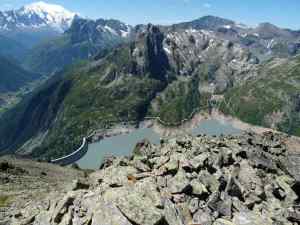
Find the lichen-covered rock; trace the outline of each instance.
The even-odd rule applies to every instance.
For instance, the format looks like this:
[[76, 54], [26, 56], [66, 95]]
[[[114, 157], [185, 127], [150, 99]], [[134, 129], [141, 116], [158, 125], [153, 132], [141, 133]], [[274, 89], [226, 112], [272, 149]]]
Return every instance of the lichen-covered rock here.
[[164, 211], [165, 219], [168, 224], [177, 225], [184, 225], [184, 219], [182, 213], [178, 207], [169, 200], [166, 200], [164, 207]]
[[297, 182], [300, 182], [300, 154], [290, 154], [289, 153], [288, 158], [286, 161], [286, 166], [289, 173], [295, 178]]
[[169, 180], [167, 184], [168, 188], [168, 189], [172, 194], [181, 193], [188, 191], [192, 188], [190, 184], [190, 182], [184, 170], [179, 170], [176, 175]]
[[106, 204], [100, 204], [98, 208], [96, 208], [92, 221], [92, 224], [90, 225], [99, 225], [99, 224], [101, 220], [101, 225], [117, 225], [115, 224], [122, 225], [132, 225], [128, 220], [116, 206], [112, 204], [108, 203]]
[[210, 210], [206, 211], [205, 211], [201, 209], [199, 210], [194, 214], [193, 219], [193, 224], [210, 225], [212, 225], [213, 221], [213, 216], [212, 218], [211, 212]]
[[199, 180], [193, 179], [195, 180], [192, 180], [190, 184], [192, 188], [192, 194], [196, 195], [200, 195], [207, 194], [208, 192], [208, 191], [205, 186], [206, 185], [203, 185]]
[[213, 224], [214, 225], [238, 225], [236, 224], [235, 224], [227, 220], [223, 219], [219, 218], [221, 219], [217, 219]]
[[249, 212], [243, 212], [237, 213], [234, 215], [233, 222], [236, 225], [263, 225], [261, 224], [267, 225], [271, 225], [273, 224], [272, 219], [262, 214], [252, 212], [248, 211]]

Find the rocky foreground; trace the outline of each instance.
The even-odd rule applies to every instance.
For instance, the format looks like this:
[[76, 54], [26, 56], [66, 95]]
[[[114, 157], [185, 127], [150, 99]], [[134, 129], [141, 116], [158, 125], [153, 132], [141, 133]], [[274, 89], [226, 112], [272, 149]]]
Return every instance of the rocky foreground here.
[[[130, 158], [109, 158], [103, 162], [99, 171], [90, 173], [86, 178], [78, 176], [76, 180], [64, 183], [66, 188], [55, 189], [44, 198], [38, 201], [29, 203], [17, 211], [8, 205], [5, 209], [12, 214], [1, 224], [68, 225], [211, 225], [268, 225], [274, 224], [291, 225], [300, 223], [299, 197], [300, 193], [300, 156], [295, 152], [291, 152], [286, 143], [288, 138], [279, 134], [267, 133], [261, 136], [248, 133], [240, 137], [184, 137], [161, 142], [161, 146], [155, 146], [146, 141], [138, 144]], [[59, 168], [63, 170], [73, 170], [69, 168]], [[10, 173], [4, 170], [0, 173]]]

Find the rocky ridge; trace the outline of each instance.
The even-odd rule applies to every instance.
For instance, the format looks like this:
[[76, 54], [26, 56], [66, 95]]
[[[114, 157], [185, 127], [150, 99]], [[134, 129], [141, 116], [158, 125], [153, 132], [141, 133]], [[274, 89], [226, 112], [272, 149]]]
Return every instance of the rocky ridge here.
[[290, 151], [285, 143], [289, 138], [281, 134], [267, 133], [260, 135], [248, 133], [238, 137], [227, 136], [215, 137], [200, 136], [196, 137], [187, 136], [162, 141], [159, 147], [145, 141], [138, 143], [131, 158], [122, 157], [118, 158], [110, 157], [105, 160], [98, 171], [91, 173], [86, 181], [74, 181], [67, 192], [56, 193], [33, 207], [29, 204], [20, 211], [17, 216], [11, 217], [9, 224], [69, 224], [111, 225], [115, 224], [130, 225], [188, 225], [195, 224], [207, 225], [290, 224], [299, 224], [300, 220], [299, 203], [299, 165], [300, 161], [299, 157]]
[[71, 65], [80, 60], [86, 60], [100, 54], [105, 55], [112, 49], [123, 43], [127, 43], [130, 38], [132, 27], [120, 21], [111, 19], [107, 20], [102, 19], [94, 20], [75, 17], [68, 30], [63, 34], [52, 40], [44, 42], [35, 46], [26, 57], [24, 64], [35, 71], [38, 71], [43, 73], [49, 75], [54, 71], [59, 71], [66, 67]]

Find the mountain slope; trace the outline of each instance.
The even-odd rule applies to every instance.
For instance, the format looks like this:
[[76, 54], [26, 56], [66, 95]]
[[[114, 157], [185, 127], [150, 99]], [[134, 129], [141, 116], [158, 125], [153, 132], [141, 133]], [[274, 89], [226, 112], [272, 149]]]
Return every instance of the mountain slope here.
[[27, 51], [27, 47], [18, 42], [4, 36], [0, 35], [0, 55], [3, 56], [11, 57], [19, 60], [23, 58], [25, 55]]
[[260, 76], [250, 81], [245, 84], [228, 91], [225, 96], [226, 102], [222, 107], [223, 112], [232, 115], [252, 124], [278, 129], [290, 134], [300, 136], [300, 83], [300, 55], [291, 59], [274, 59], [260, 66]]
[[186, 29], [192, 28], [198, 30], [202, 30], [200, 29], [207, 30], [213, 30], [215, 31], [221, 28], [223, 28], [230, 27], [235, 25], [235, 22], [230, 20], [218, 17], [212, 16], [205, 16], [189, 22], [185, 22], [173, 25], [177, 28]]
[[41, 44], [32, 49], [25, 61], [25, 66], [32, 69], [35, 71], [48, 74], [60, 70], [67, 65], [73, 64], [77, 61], [90, 58], [101, 52], [103, 52], [113, 48], [120, 44], [127, 42], [131, 31], [131, 27], [117, 20], [104, 20], [100, 19], [95, 21], [86, 19], [76, 18], [69, 30], [66, 31], [65, 34], [58, 38]]
[[38, 75], [27, 71], [22, 68], [15, 63], [14, 61], [9, 59], [5, 57], [0, 56], [0, 92], [15, 92], [29, 82], [34, 80], [38, 78]]
[[229, 20], [213, 16], [206, 16], [196, 20], [172, 25], [170, 29], [181, 29], [185, 30], [189, 29], [198, 30], [204, 30], [219, 37], [239, 44], [248, 49], [262, 61], [272, 58], [273, 56], [284, 57], [294, 56], [300, 52], [300, 32], [281, 28], [269, 23], [262, 23], [255, 27], [248, 27], [245, 25]]
[[25, 70], [20, 66], [18, 62], [11, 58], [5, 57], [0, 55], [0, 115], [9, 108], [13, 107], [16, 103], [20, 101], [23, 95], [31, 91], [34, 87], [34, 86], [38, 84], [41, 75]]

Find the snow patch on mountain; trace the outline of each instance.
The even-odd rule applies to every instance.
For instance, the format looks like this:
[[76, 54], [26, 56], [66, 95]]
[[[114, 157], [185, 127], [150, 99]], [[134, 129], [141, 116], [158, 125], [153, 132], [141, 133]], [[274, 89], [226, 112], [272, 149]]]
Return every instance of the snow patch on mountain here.
[[132, 29], [130, 25], [126, 24], [126, 30], [121, 30], [121, 36], [124, 38], [128, 38], [129, 37], [131, 32], [132, 32]]
[[66, 9], [59, 5], [49, 4], [41, 1], [29, 4], [17, 10], [13, 10], [2, 12], [0, 12], [0, 29], [8, 30], [12, 30], [20, 28], [31, 28], [50, 27], [55, 29], [58, 31], [62, 32], [69, 28], [76, 14], [76, 13], [70, 11]]
[[224, 25], [224, 28], [229, 29], [233, 28], [232, 27], [231, 25]]
[[107, 25], [105, 25], [104, 28], [111, 33], [115, 35], [118, 35], [118, 33], [112, 28]]

